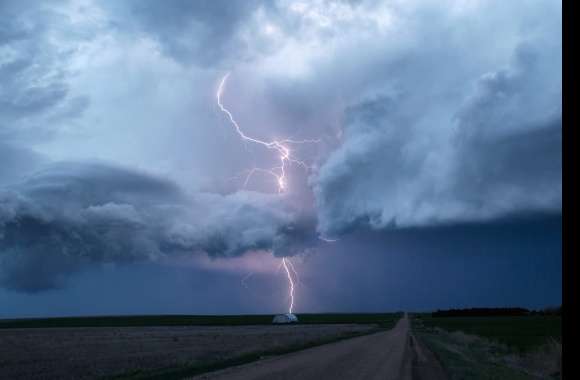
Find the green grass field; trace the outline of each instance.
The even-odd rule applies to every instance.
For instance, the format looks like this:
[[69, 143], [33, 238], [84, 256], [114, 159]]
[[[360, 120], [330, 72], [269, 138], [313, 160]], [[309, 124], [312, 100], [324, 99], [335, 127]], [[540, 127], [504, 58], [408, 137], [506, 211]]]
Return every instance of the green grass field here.
[[[156, 315], [132, 316], [113, 316], [79, 317], [43, 318], [17, 319], [6, 319], [0, 320], [0, 328], [36, 328], [59, 327], [102, 327], [157, 326], [212, 325], [219, 326], [254, 325], [271, 324], [274, 314], [265, 314], [263, 315]], [[297, 314], [300, 324], [328, 324], [345, 323], [368, 324], [378, 324], [383, 328], [391, 328], [402, 314], [390, 313], [367, 313], [357, 314], [335, 313], [326, 313], [322, 314]]]
[[507, 345], [520, 351], [528, 351], [544, 344], [551, 338], [561, 340], [562, 330], [561, 317], [557, 316], [531, 316], [509, 317], [432, 317], [428, 314], [415, 314], [414, 317], [421, 321], [425, 327], [438, 327], [450, 331], [461, 331], [467, 334], [479, 335]]

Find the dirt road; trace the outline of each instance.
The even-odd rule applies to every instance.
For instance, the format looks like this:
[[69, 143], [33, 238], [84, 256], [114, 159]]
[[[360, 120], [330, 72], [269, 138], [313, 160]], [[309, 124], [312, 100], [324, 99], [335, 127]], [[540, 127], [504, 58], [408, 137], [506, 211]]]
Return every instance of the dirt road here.
[[233, 380], [284, 379], [302, 380], [349, 379], [395, 379], [400, 380], [421, 379], [438, 380], [447, 378], [442, 368], [432, 353], [411, 334], [409, 320], [406, 314], [392, 330], [350, 339], [252, 363], [198, 376], [193, 379]]

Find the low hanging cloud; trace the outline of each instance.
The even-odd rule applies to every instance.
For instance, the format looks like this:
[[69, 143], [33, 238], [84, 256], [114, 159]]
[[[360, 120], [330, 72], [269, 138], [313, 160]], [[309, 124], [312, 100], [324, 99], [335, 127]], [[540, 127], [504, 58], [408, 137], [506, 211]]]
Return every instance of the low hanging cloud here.
[[252, 250], [274, 250], [277, 254], [289, 255], [295, 253], [291, 247], [302, 238], [300, 221], [280, 203], [280, 197], [248, 192], [241, 192], [226, 196], [200, 193], [187, 195], [171, 182], [131, 170], [99, 163], [60, 163], [51, 166], [20, 183], [0, 189], [0, 285], [7, 288], [32, 292], [61, 286], [67, 275], [89, 264], [130, 262], [159, 259], [168, 255], [205, 254], [215, 257], [235, 257]]
[[419, 105], [404, 96], [379, 96], [351, 107], [347, 112], [344, 142], [329, 158], [312, 181], [318, 205], [319, 230], [325, 234], [336, 235], [361, 227], [380, 229], [396, 226], [415, 226], [491, 219], [522, 212], [559, 212], [561, 208], [561, 125], [561, 56], [556, 38], [551, 44], [522, 44], [516, 50], [510, 67], [483, 75], [475, 82], [475, 89], [457, 110], [445, 104], [445, 99]]

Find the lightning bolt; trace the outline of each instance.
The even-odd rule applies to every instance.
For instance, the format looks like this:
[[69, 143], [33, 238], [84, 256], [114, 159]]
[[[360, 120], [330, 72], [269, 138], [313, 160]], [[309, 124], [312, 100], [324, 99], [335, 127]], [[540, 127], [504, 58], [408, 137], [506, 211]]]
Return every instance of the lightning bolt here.
[[[271, 176], [276, 180], [278, 193], [283, 193], [287, 188], [287, 170], [288, 166], [294, 164], [300, 166], [306, 170], [313, 169], [303, 161], [296, 158], [292, 155], [291, 145], [314, 143], [320, 142], [320, 140], [311, 139], [301, 140], [286, 139], [267, 141], [246, 135], [231, 113], [223, 104], [222, 99], [226, 83], [230, 73], [227, 73], [221, 80], [217, 91], [216, 98], [218, 107], [227, 117], [234, 130], [243, 141], [260, 145], [276, 153], [279, 161], [279, 165], [269, 168], [253, 168], [246, 171], [246, 176], [243, 187], [246, 186], [254, 174], [260, 172]], [[294, 293], [295, 287], [294, 276], [299, 283], [299, 276], [292, 262], [284, 257], [281, 261], [281, 265], [285, 270], [288, 281], [288, 291], [290, 300], [289, 309], [289, 313], [293, 313], [294, 303]], [[246, 276], [241, 283], [245, 285]]]
[[293, 313], [294, 301], [294, 283], [289, 267], [288, 263], [290, 263], [290, 266], [295, 273], [296, 273], [290, 261], [288, 261], [285, 257], [283, 258], [282, 259], [282, 264], [286, 272], [288, 281], [289, 283], [289, 295], [290, 299], [289, 312], [291, 314]]
[[224, 105], [222, 101], [222, 96], [224, 92], [225, 86], [230, 73], [227, 73], [221, 80], [216, 94], [217, 104], [221, 111], [226, 115], [236, 132], [243, 141], [260, 145], [277, 153], [280, 164], [270, 168], [253, 168], [247, 171], [246, 178], [244, 182], [244, 187], [247, 185], [250, 179], [255, 173], [260, 172], [270, 175], [274, 178], [277, 184], [278, 193], [284, 192], [287, 187], [287, 169], [290, 164], [295, 164], [302, 167], [307, 170], [313, 168], [303, 161], [296, 158], [292, 155], [291, 145], [311, 143], [317, 143], [321, 141], [317, 139], [294, 140], [292, 139], [287, 139], [267, 141], [246, 135], [229, 110]]

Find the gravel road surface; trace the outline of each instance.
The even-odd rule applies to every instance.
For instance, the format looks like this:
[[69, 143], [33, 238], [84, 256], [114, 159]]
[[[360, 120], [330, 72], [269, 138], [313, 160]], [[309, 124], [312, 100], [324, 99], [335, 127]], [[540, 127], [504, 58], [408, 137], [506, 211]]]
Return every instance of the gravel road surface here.
[[192, 379], [233, 380], [289, 379], [298, 380], [355, 379], [396, 379], [400, 380], [423, 379], [434, 380], [447, 379], [446, 374], [432, 353], [411, 334], [409, 316], [405, 315], [392, 330], [355, 338], [266, 359], [256, 362], [198, 376]]

